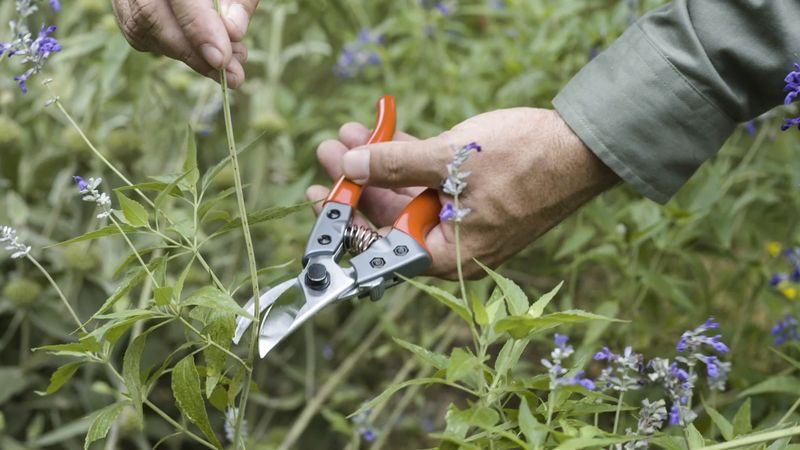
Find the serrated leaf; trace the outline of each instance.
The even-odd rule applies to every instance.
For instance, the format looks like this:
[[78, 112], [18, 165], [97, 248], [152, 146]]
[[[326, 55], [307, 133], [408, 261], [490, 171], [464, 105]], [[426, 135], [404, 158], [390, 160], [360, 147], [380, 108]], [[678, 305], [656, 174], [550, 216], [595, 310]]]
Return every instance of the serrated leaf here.
[[179, 183], [190, 174], [190, 170], [177, 177], [164, 188], [157, 196], [154, 202], [154, 210], [156, 214], [161, 210], [164, 203], [170, 194], [174, 196], [173, 191], [181, 191], [177, 187], [178, 183]]
[[[99, 341], [106, 340], [113, 344], [132, 326], [137, 322], [147, 320], [157, 316], [156, 312], [148, 310], [129, 310], [121, 311], [116, 317], [92, 331], [91, 335]], [[114, 316], [115, 315], [109, 315], [105, 317]]]
[[[212, 310], [206, 319], [206, 325], [203, 331], [211, 340], [226, 350], [230, 348], [235, 331], [236, 325], [236, 317], [233, 313], [222, 311]], [[205, 391], [206, 397], [210, 398], [220, 379], [223, 370], [227, 355], [219, 348], [215, 346], [209, 346], [203, 350], [206, 365], [206, 380]]]
[[406, 278], [401, 276], [406, 282], [419, 289], [425, 292], [457, 314], [469, 324], [471, 321], [470, 312], [459, 298], [435, 286], [427, 285], [413, 279]]
[[94, 414], [94, 418], [85, 438], [84, 449], [88, 450], [89, 446], [94, 442], [105, 438], [111, 426], [127, 404], [127, 402], [118, 402], [105, 407]]
[[476, 356], [468, 352], [461, 348], [457, 347], [453, 349], [446, 368], [446, 380], [452, 383], [460, 380], [480, 369], [481, 363]]
[[145, 392], [142, 381], [141, 374], [141, 357], [146, 344], [147, 332], [136, 337], [126, 350], [123, 359], [123, 368], [122, 375], [133, 405], [140, 420], [143, 420], [143, 409], [142, 405]]
[[501, 349], [496, 359], [495, 366], [496, 378], [504, 377], [512, 367], [516, 366], [522, 354], [529, 342], [526, 338], [522, 340], [507, 340]]
[[499, 422], [500, 418], [499, 414], [491, 407], [475, 405], [471, 410], [468, 421], [469, 424], [485, 429], [492, 427]]
[[561, 281], [558, 285], [542, 296], [528, 308], [527, 314], [532, 317], [536, 318], [541, 316], [545, 309], [562, 287], [565, 281]]
[[547, 427], [539, 422], [532, 413], [527, 402], [526, 398], [522, 395], [519, 410], [518, 421], [520, 430], [525, 436], [527, 443], [533, 448], [539, 448], [543, 443], [548, 433]]
[[486, 327], [489, 323], [489, 318], [485, 306], [481, 300], [474, 292], [470, 292], [469, 295], [471, 299], [472, 309], [475, 319], [475, 322], [482, 327]]
[[621, 320], [591, 313], [580, 310], [570, 310], [546, 315], [537, 318], [526, 315], [509, 316], [499, 321], [494, 329], [499, 333], [506, 331], [510, 333], [515, 339], [520, 339], [528, 335], [533, 332], [546, 330], [562, 324], [576, 323], [594, 320], [603, 320], [617, 322], [626, 322]]
[[248, 318], [253, 319], [253, 316], [240, 306], [236, 302], [231, 296], [212, 286], [206, 286], [195, 291], [181, 302], [182, 306], [199, 306], [227, 312]]
[[751, 418], [751, 401], [748, 397], [736, 413], [732, 422], [733, 428], [733, 436], [740, 436], [750, 433], [752, 431]]
[[154, 288], [154, 300], [156, 305], [160, 306], [164, 306], [168, 305], [171, 301], [173, 292], [173, 287], [169, 286], [162, 287]]
[[440, 370], [445, 369], [448, 364], [448, 360], [447, 356], [437, 353], [395, 337], [392, 339], [399, 345], [414, 354], [422, 363]]
[[141, 204], [134, 200], [128, 198], [122, 193], [116, 190], [117, 197], [124, 216], [128, 223], [132, 226], [138, 228], [146, 227], [149, 222], [149, 216], [145, 208]]
[[510, 314], [515, 315], [524, 314], [530, 304], [527, 296], [519, 286], [511, 280], [499, 274], [476, 260], [475, 261], [478, 265], [482, 267], [485, 272], [491, 277], [502, 291], [507, 301]]
[[[55, 244], [44, 247], [45, 249], [60, 246], [68, 245], [80, 242], [97, 239], [103, 237], [120, 234], [120, 229], [113, 225], [111, 225], [100, 229], [86, 233], [78, 237], [74, 238]], [[127, 224], [119, 224], [122, 231], [126, 233], [136, 233], [139, 231]]]
[[185, 416], [199, 428], [209, 440], [213, 444], [218, 448], [222, 448], [221, 444], [214, 432], [211, 426], [201, 392], [200, 381], [199, 375], [192, 355], [189, 355], [184, 358], [173, 368], [171, 380], [171, 387], [176, 400], [176, 405], [181, 412]]
[[733, 425], [723, 416], [717, 410], [712, 407], [708, 405], [704, 404], [704, 408], [707, 413], [719, 430], [725, 440], [728, 441], [734, 438]]
[[85, 363], [82, 361], [74, 361], [61, 366], [51, 375], [49, 384], [44, 394], [49, 395], [54, 393], [61, 389], [74, 375], [80, 366]]

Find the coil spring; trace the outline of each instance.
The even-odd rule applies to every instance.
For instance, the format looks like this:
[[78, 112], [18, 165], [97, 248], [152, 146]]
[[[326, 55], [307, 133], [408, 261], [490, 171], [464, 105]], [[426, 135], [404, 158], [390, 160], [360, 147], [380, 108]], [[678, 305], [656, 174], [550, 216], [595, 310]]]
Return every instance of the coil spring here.
[[344, 246], [352, 255], [357, 255], [365, 251], [376, 241], [381, 238], [380, 234], [373, 230], [365, 227], [355, 225], [351, 225], [345, 230], [344, 237]]

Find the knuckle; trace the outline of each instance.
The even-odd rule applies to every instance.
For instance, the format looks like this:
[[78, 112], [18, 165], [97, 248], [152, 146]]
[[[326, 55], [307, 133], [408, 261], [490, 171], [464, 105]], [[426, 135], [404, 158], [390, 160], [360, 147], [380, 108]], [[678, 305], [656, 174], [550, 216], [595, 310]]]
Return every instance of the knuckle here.
[[382, 152], [380, 159], [383, 178], [387, 183], [396, 184], [400, 182], [404, 173], [401, 159], [398, 152], [392, 151]]
[[147, 51], [146, 41], [149, 36], [158, 30], [158, 21], [155, 15], [155, 10], [153, 2], [149, 0], [140, 0], [131, 4], [129, 16], [120, 22], [120, 26], [124, 35], [133, 48], [140, 51]]

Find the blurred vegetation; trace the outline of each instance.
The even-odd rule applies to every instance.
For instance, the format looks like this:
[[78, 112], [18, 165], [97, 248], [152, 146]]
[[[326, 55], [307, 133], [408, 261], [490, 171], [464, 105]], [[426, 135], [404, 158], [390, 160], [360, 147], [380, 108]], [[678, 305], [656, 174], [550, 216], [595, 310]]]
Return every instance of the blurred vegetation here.
[[[263, 0], [249, 33], [248, 82], [232, 97], [236, 141], [253, 146], [241, 156], [248, 209], [298, 204], [311, 182], [329, 183], [315, 162], [315, 147], [349, 120], [372, 123], [374, 101], [385, 92], [397, 97], [400, 129], [422, 137], [434, 135], [477, 113], [510, 106], [549, 107], [554, 94], [598, 51], [609, 45], [634, 19], [663, 1], [574, 0], [456, 1], [449, 16], [419, 0], [390, 2]], [[793, 370], [771, 347], [770, 327], [797, 305], [768, 282], [782, 263], [766, 251], [768, 241], [797, 245], [798, 133], [780, 133], [780, 111], [756, 119], [754, 135], [742, 128], [731, 137], [717, 157], [707, 163], [667, 206], [658, 206], [624, 185], [605, 193], [499, 270], [535, 297], [566, 281], [554, 304], [559, 309], [579, 308], [630, 321], [599, 328], [573, 327], [583, 352], [629, 345], [650, 357], [672, 353], [679, 334], [715, 315], [732, 350], [731, 390], [715, 397], [715, 407], [730, 417], [743, 402], [738, 393], [779, 373], [782, 384], [751, 400], [755, 428], [773, 424], [800, 395], [800, 381], [790, 376]], [[437, 445], [427, 432], [443, 429], [448, 403], [464, 401], [457, 391], [436, 387], [416, 391], [404, 402], [394, 398], [371, 418], [381, 438], [372, 443], [362, 442], [354, 424], [345, 417], [392, 382], [418, 376], [425, 370], [392, 337], [434, 348], [446, 332], [454, 345], [468, 345], [469, 329], [446, 330], [440, 325], [449, 312], [411, 287], [401, 285], [377, 303], [359, 302], [328, 308], [255, 367], [254, 391], [247, 416], [252, 448], [267, 449], [293, 442], [293, 448], [416, 448]], [[197, 131], [198, 164], [202, 173], [227, 155], [218, 86], [173, 61], [133, 51], [118, 30], [106, 0], [74, 0], [55, 17], [64, 51], [54, 57], [46, 73], [56, 94], [103, 153], [136, 184], [181, 171], [186, 123]], [[123, 239], [109, 238], [52, 248], [46, 247], [98, 228], [92, 211], [76, 194], [72, 175], [101, 176], [109, 187], [123, 185], [89, 150], [55, 107], [44, 107], [50, 94], [35, 81], [23, 96], [11, 78], [13, 61], [2, 60], [0, 83], [0, 223], [14, 226], [70, 297], [80, 317], [91, 317], [121, 281], [115, 270], [130, 255]], [[69, 341], [73, 326], [48, 282], [26, 262], [2, 258], [0, 262], [0, 449], [81, 448], [90, 422], [84, 417], [113, 401], [107, 375], [98, 365], [81, 368], [68, 386], [52, 396], [40, 396], [52, 372], [66, 360], [29, 349]], [[270, 276], [273, 281], [294, 273], [314, 217], [311, 209], [253, 227], [259, 268], [294, 261]], [[246, 275], [246, 255], [238, 232], [224, 235], [207, 244], [202, 253], [227, 284]], [[174, 430], [150, 412], [144, 427], [126, 410], [112, 432], [120, 448], [148, 448]], [[344, 77], [333, 69], [365, 28], [382, 37], [359, 51], [376, 52], [380, 60]], [[542, 369], [539, 360], [551, 347], [547, 336], [537, 336], [514, 370], [522, 374]], [[185, 342], [179, 327], [149, 342], [142, 366]], [[150, 399], [175, 415], [168, 383], [155, 387]], [[214, 193], [233, 187], [233, 172], [226, 168], [212, 183]], [[216, 206], [222, 219], [237, 217], [235, 198], [229, 197]], [[122, 309], [138, 303], [141, 289], [134, 289], [115, 308]], [[187, 286], [209, 283], [200, 269], [188, 273]], [[0, 3], [0, 24], [13, 17], [13, 1]], [[194, 448], [190, 441], [175, 437], [161, 447]], [[210, 420], [221, 431], [223, 414], [214, 410]], [[474, 284], [474, 292], [489, 293], [487, 280]], [[710, 429], [709, 420], [700, 418], [698, 429]], [[113, 354], [120, 363], [124, 347]]]

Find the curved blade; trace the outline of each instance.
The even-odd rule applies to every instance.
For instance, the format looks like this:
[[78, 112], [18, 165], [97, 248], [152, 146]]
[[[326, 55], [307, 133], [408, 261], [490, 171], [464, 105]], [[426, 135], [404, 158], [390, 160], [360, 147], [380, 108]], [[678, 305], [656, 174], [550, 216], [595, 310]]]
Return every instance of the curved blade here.
[[[265, 317], [264, 311], [271, 307], [282, 294], [294, 286], [299, 286], [297, 278], [292, 278], [281, 283], [270, 289], [259, 297], [259, 302], [260, 316]], [[237, 317], [237, 326], [233, 341], [237, 345], [252, 322], [252, 320], [242, 316]], [[252, 299], [243, 307], [250, 315], [255, 316], [255, 301]]]

